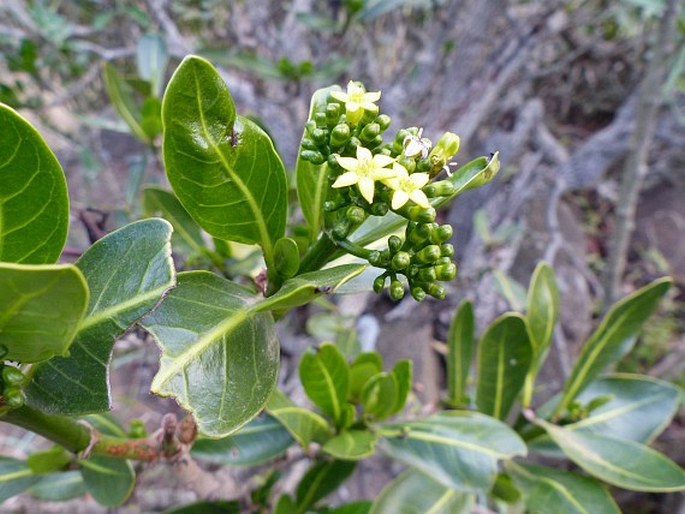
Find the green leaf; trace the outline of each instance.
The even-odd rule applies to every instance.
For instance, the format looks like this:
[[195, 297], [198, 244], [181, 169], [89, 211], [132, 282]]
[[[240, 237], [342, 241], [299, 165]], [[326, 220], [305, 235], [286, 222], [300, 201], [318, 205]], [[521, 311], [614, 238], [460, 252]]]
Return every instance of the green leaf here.
[[241, 514], [240, 506], [240, 502], [236, 500], [231, 501], [221, 500], [216, 500], [212, 501], [208, 500], [202, 500], [202, 501], [191, 503], [177, 507], [173, 507], [164, 511], [163, 514]]
[[211, 235], [218, 238], [263, 246], [267, 266], [272, 264], [274, 242], [284, 235], [287, 209], [287, 187], [284, 167], [269, 138], [256, 124], [235, 114], [235, 107], [225, 83], [214, 67], [201, 57], [189, 56], [184, 59], [172, 77], [164, 96], [162, 114], [164, 127], [163, 152], [168, 178], [179, 199], [191, 216]]
[[136, 105], [131, 87], [123, 78], [112, 63], [106, 62], [103, 66], [103, 76], [105, 87], [111, 103], [114, 108], [130, 129], [133, 134], [140, 140], [144, 142], [149, 142], [150, 138], [141, 125], [140, 122], [142, 115], [140, 108]]
[[12, 458], [0, 456], [0, 504], [6, 500], [21, 493], [39, 480], [39, 476], [34, 475], [26, 462]]
[[187, 246], [192, 252], [200, 254], [204, 253], [206, 249], [206, 245], [203, 239], [201, 229], [190, 216], [177, 199], [174, 194], [157, 186], [147, 186], [143, 192], [143, 199], [145, 211], [147, 215], [153, 215], [158, 214], [171, 223], [174, 230], [172, 241], [172, 245], [175, 251], [177, 248], [177, 239], [181, 239], [183, 244]]
[[372, 502], [365, 500], [361, 500], [341, 505], [337, 507], [329, 507], [319, 510], [320, 514], [369, 514], [372, 506]]
[[56, 262], [66, 241], [69, 222], [69, 201], [64, 173], [55, 156], [37, 131], [18, 113], [4, 104], [0, 104], [0, 189], [0, 261], [27, 264], [43, 264]]
[[277, 310], [285, 310], [309, 303], [325, 294], [332, 294], [341, 286], [364, 271], [369, 266], [365, 264], [347, 264], [312, 272], [304, 273], [286, 281], [278, 292], [255, 305], [256, 311]]
[[423, 473], [411, 469], [406, 471], [385, 486], [373, 504], [370, 514], [470, 514], [474, 499], [473, 495], [450, 488], [432, 479]]
[[280, 239], [276, 242], [274, 251], [275, 255], [275, 268], [279, 275], [285, 278], [291, 278], [296, 275], [300, 265], [299, 249], [297, 243], [293, 238], [285, 237]]
[[501, 295], [508, 303], [511, 309], [516, 311], [520, 311], [524, 309], [526, 298], [526, 291], [524, 286], [508, 275], [498, 270], [492, 271], [495, 279], [495, 285], [498, 291]]
[[476, 403], [480, 411], [500, 419], [506, 418], [523, 385], [531, 361], [532, 353], [525, 323], [520, 315], [513, 313], [509, 313], [500, 317], [491, 324], [483, 335], [479, 343], [477, 355], [478, 369], [478, 376], [476, 396]]
[[523, 407], [529, 407], [532, 400], [534, 382], [538, 371], [545, 357], [551, 341], [559, 310], [559, 294], [553, 269], [546, 263], [540, 263], [535, 269], [531, 278], [528, 294], [526, 321], [533, 354], [531, 365], [527, 375], [524, 391]]
[[561, 401], [557, 407], [556, 413], [562, 413], [577, 395], [609, 365], [616, 362], [631, 349], [642, 326], [656, 308], [660, 300], [669, 289], [672, 282], [670, 278], [663, 278], [654, 281], [650, 284], [640, 289], [613, 305], [606, 315], [597, 329], [584, 345], [580, 355], [564, 387]]
[[81, 462], [83, 479], [87, 490], [92, 497], [100, 504], [107, 507], [114, 507], [122, 504], [130, 495], [135, 484], [135, 473], [130, 463], [126, 460], [95, 456]]
[[43, 501], [65, 501], [83, 496], [87, 492], [81, 472], [77, 470], [55, 473], [42, 477], [39, 481], [29, 488], [29, 493], [33, 496]]
[[283, 494], [283, 495], [279, 497], [278, 501], [274, 510], [274, 514], [301, 514], [291, 496], [287, 494]]
[[56, 355], [66, 355], [76, 333], [77, 327], [85, 312], [88, 301], [88, 290], [86, 282], [80, 271], [74, 265], [43, 265], [9, 264], [0, 263], [0, 345], [6, 348], [9, 352], [2, 358], [23, 363], [30, 363], [48, 359]]
[[213, 463], [236, 466], [254, 466], [262, 464], [281, 455], [295, 442], [290, 434], [281, 423], [269, 416], [262, 416], [251, 421], [240, 430], [229, 437], [218, 439], [198, 438], [194, 443], [192, 449], [193, 456]]
[[298, 508], [298, 512], [305, 512], [317, 502], [338, 489], [343, 482], [351, 475], [356, 466], [356, 462], [352, 461], [338, 460], [320, 462], [312, 465], [299, 482], [296, 491], [296, 498], [295, 502]]
[[333, 433], [333, 429], [323, 417], [307, 409], [297, 407], [290, 399], [277, 389], [275, 389], [270, 398], [266, 406], [267, 412], [279, 421], [298, 442], [303, 448], [307, 448], [311, 442], [317, 442], [322, 443], [328, 440]]
[[162, 514], [241, 514], [240, 503], [239, 501], [227, 501], [223, 500], [207, 501], [205, 500], [196, 502], [165, 510]]
[[36, 474], [45, 474], [62, 469], [73, 460], [73, 456], [63, 448], [60, 446], [55, 446], [47, 450], [36, 452], [30, 455], [27, 460], [27, 463], [32, 472]]
[[350, 384], [348, 401], [357, 402], [360, 400], [362, 390], [370, 378], [382, 371], [382, 359], [379, 353], [375, 352], [366, 352], [358, 355], [354, 360], [350, 366]]
[[465, 300], [460, 303], [455, 313], [450, 326], [447, 338], [447, 378], [448, 402], [452, 407], [467, 406], [468, 402], [466, 387], [475, 344], [475, 321], [472, 302]]
[[369, 457], [375, 453], [375, 447], [377, 440], [376, 434], [368, 430], [353, 429], [342, 431], [337, 435], [326, 442], [322, 448], [323, 451], [338, 459], [345, 460], [358, 460]]
[[349, 387], [349, 369], [345, 358], [335, 345], [330, 343], [324, 343], [317, 349], [309, 348], [303, 353], [299, 365], [299, 376], [307, 396], [326, 414], [332, 417], [337, 427], [341, 420]]
[[[325, 163], [321, 165], [315, 165], [300, 158], [299, 151], [296, 166], [297, 191], [301, 209], [309, 227], [310, 241], [314, 241], [318, 235], [323, 225], [323, 206], [328, 188], [328, 167]], [[315, 112], [325, 111], [325, 107], [330, 91], [340, 91], [339, 86], [335, 86], [316, 90], [312, 96], [308, 119], [312, 119]], [[305, 130], [303, 138], [307, 135]]]
[[80, 324], [68, 357], [57, 357], [32, 367], [30, 381], [26, 389], [28, 403], [46, 413], [65, 414], [82, 414], [110, 410], [111, 403], [108, 373], [112, 350], [115, 340], [158, 303], [174, 282], [174, 272], [170, 248], [171, 226], [162, 219], [148, 219], [129, 224], [97, 241], [81, 257], [76, 264], [83, 274], [90, 290], [90, 298], [86, 314]]
[[573, 473], [552, 468], [529, 464], [517, 463], [510, 461], [505, 463], [505, 467], [516, 484], [523, 492], [527, 498], [526, 505], [530, 511], [540, 514], [620, 514], [618, 507], [605, 487], [594, 479]]
[[412, 386], [412, 380], [413, 362], [410, 360], [400, 360], [396, 362], [392, 372], [396, 380], [397, 388], [396, 402], [394, 406], [391, 410], [389, 415], [393, 415], [399, 413], [404, 408], [410, 391]]
[[397, 378], [394, 373], [382, 372], [368, 379], [361, 393], [361, 402], [363, 409], [364, 417], [369, 417], [375, 420], [382, 420], [392, 415], [395, 411], [395, 407], [399, 401], [400, 390]]
[[561, 449], [568, 458], [590, 474], [612, 485], [630, 490], [648, 492], [668, 492], [685, 490], [685, 472], [677, 464], [658, 452], [642, 444], [633, 441], [606, 436], [595, 432], [571, 430], [538, 419], [534, 422], [541, 426]]
[[445, 486], [462, 491], [488, 491], [494, 483], [498, 460], [511, 458], [517, 455], [526, 455], [526, 446], [517, 434], [505, 424], [491, 417], [479, 413], [467, 411], [450, 411], [431, 416], [422, 420], [402, 423], [389, 423], [377, 425], [375, 430], [382, 437], [378, 446], [389, 455], [425, 473]]
[[168, 62], [168, 54], [165, 41], [162, 37], [156, 34], [147, 34], [139, 40], [136, 51], [137, 58], [136, 62], [139, 77], [151, 84], [151, 89], [153, 96], [158, 97], [161, 95], [162, 87]]
[[264, 406], [275, 386], [279, 362], [279, 348], [272, 315], [253, 311], [254, 295], [248, 290], [207, 271], [178, 273], [178, 286], [170, 292], [159, 308], [143, 319], [141, 325], [151, 333], [162, 349], [160, 368], [152, 383], [152, 391], [159, 395], [173, 397], [186, 409], [193, 413], [200, 432], [211, 437], [227, 436], [255, 417]]

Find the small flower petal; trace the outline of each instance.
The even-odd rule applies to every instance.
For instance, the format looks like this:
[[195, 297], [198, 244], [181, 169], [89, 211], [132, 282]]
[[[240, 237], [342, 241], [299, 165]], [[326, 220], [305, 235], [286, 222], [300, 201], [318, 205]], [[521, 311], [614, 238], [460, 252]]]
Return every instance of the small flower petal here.
[[426, 185], [430, 179], [429, 173], [414, 173], [408, 178], [415, 187], [420, 189]]
[[356, 184], [359, 182], [359, 177], [354, 171], [349, 171], [339, 176], [333, 184], [332, 187], [337, 188], [344, 187]]
[[358, 185], [359, 190], [361, 194], [369, 203], [373, 203], [375, 188], [373, 179], [367, 177], [359, 178]]
[[381, 96], [381, 91], [376, 91], [374, 92], [369, 92], [365, 93], [363, 97], [365, 102], [376, 102], [380, 100]]
[[407, 203], [410, 197], [407, 193], [401, 190], [396, 190], [393, 194], [391, 205], [392, 209], [398, 209]]
[[354, 171], [358, 166], [358, 160], [350, 157], [344, 157], [336, 156], [336, 160], [341, 167], [349, 171]]
[[395, 159], [386, 155], [380, 154], [373, 156], [372, 163], [376, 167], [384, 168], [386, 167], [395, 161]]
[[342, 102], [347, 102], [349, 98], [347, 94], [341, 91], [330, 91], [330, 96], [335, 99]]
[[357, 146], [356, 151], [357, 160], [362, 162], [367, 161], [371, 161], [373, 157], [371, 151], [368, 149], [360, 145], [361, 146]]
[[427, 197], [424, 192], [419, 189], [416, 189], [408, 194], [409, 199], [410, 199], [415, 203], [421, 207], [426, 208], [431, 207]]

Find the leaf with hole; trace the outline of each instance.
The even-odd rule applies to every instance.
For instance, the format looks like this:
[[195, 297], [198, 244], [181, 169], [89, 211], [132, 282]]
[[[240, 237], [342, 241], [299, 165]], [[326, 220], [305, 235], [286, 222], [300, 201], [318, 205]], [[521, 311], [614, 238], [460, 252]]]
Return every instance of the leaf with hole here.
[[81, 257], [76, 264], [88, 283], [90, 297], [85, 317], [81, 321], [68, 357], [56, 357], [33, 367], [26, 390], [28, 403], [46, 413], [63, 414], [82, 414], [109, 410], [111, 403], [109, 383], [109, 365], [115, 340], [133, 324], [154, 307], [174, 283], [174, 272], [170, 248], [171, 226], [162, 219], [148, 219], [129, 224], [97, 241]]
[[196, 271], [177, 274], [178, 283], [156, 310], [142, 320], [141, 325], [151, 333], [162, 349], [160, 368], [152, 383], [152, 391], [162, 396], [171, 396], [194, 415], [201, 433], [211, 437], [223, 437], [229, 435], [255, 417], [266, 403], [275, 385], [279, 362], [279, 346], [271, 313], [254, 312], [255, 295], [245, 288], [208, 272]]
[[0, 262], [31, 264], [47, 264], [57, 262], [65, 243], [69, 224], [69, 201], [64, 173], [55, 156], [36, 129], [12, 108], [0, 103], [0, 190]]

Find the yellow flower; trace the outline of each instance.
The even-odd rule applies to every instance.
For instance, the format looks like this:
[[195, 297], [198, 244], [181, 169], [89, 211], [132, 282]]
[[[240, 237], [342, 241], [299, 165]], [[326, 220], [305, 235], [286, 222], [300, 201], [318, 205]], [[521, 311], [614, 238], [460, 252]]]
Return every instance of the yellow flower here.
[[371, 151], [364, 147], [358, 146], [356, 152], [356, 158], [336, 156], [337, 161], [341, 167], [348, 171], [338, 177], [331, 187], [337, 188], [349, 186], [356, 184], [361, 194], [369, 203], [373, 203], [373, 199], [375, 190], [375, 181], [391, 179], [395, 176], [395, 171], [386, 167], [395, 161], [393, 158], [385, 155], [372, 155]]
[[340, 91], [331, 91], [330, 95], [335, 99], [345, 103], [347, 121], [353, 125], [359, 122], [363, 115], [364, 110], [377, 111], [378, 109], [375, 103], [381, 98], [381, 91], [371, 92], [366, 92], [363, 86], [353, 81], [348, 81], [346, 94]]
[[406, 204], [408, 200], [411, 200], [422, 208], [429, 208], [430, 204], [426, 195], [421, 189], [428, 183], [430, 177], [428, 173], [414, 173], [409, 175], [406, 169], [396, 161], [393, 165], [394, 177], [389, 179], [383, 180], [383, 183], [394, 190], [391, 203], [392, 209], [396, 210]]

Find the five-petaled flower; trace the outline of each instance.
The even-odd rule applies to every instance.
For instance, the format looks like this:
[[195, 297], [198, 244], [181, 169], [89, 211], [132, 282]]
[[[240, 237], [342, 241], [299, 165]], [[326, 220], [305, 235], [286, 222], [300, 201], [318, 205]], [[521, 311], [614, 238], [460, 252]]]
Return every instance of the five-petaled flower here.
[[346, 93], [339, 91], [331, 91], [330, 95], [335, 99], [344, 102], [346, 110], [346, 117], [348, 122], [353, 125], [359, 122], [363, 116], [364, 110], [373, 111], [379, 110], [375, 103], [381, 98], [381, 91], [370, 92], [366, 92], [364, 88], [359, 83], [349, 80]]
[[393, 165], [394, 177], [389, 179], [383, 180], [383, 183], [394, 190], [391, 203], [392, 209], [398, 209], [407, 203], [410, 199], [419, 206], [423, 208], [429, 208], [430, 204], [426, 195], [421, 189], [428, 183], [430, 177], [428, 173], [414, 173], [410, 175], [406, 169], [396, 161]]
[[349, 186], [356, 184], [361, 194], [369, 203], [373, 203], [375, 188], [375, 181], [383, 181], [394, 178], [396, 172], [392, 169], [386, 167], [394, 162], [394, 158], [384, 155], [372, 155], [370, 150], [359, 145], [356, 150], [356, 158], [336, 156], [337, 162], [347, 171], [339, 176], [331, 187], [337, 188]]

